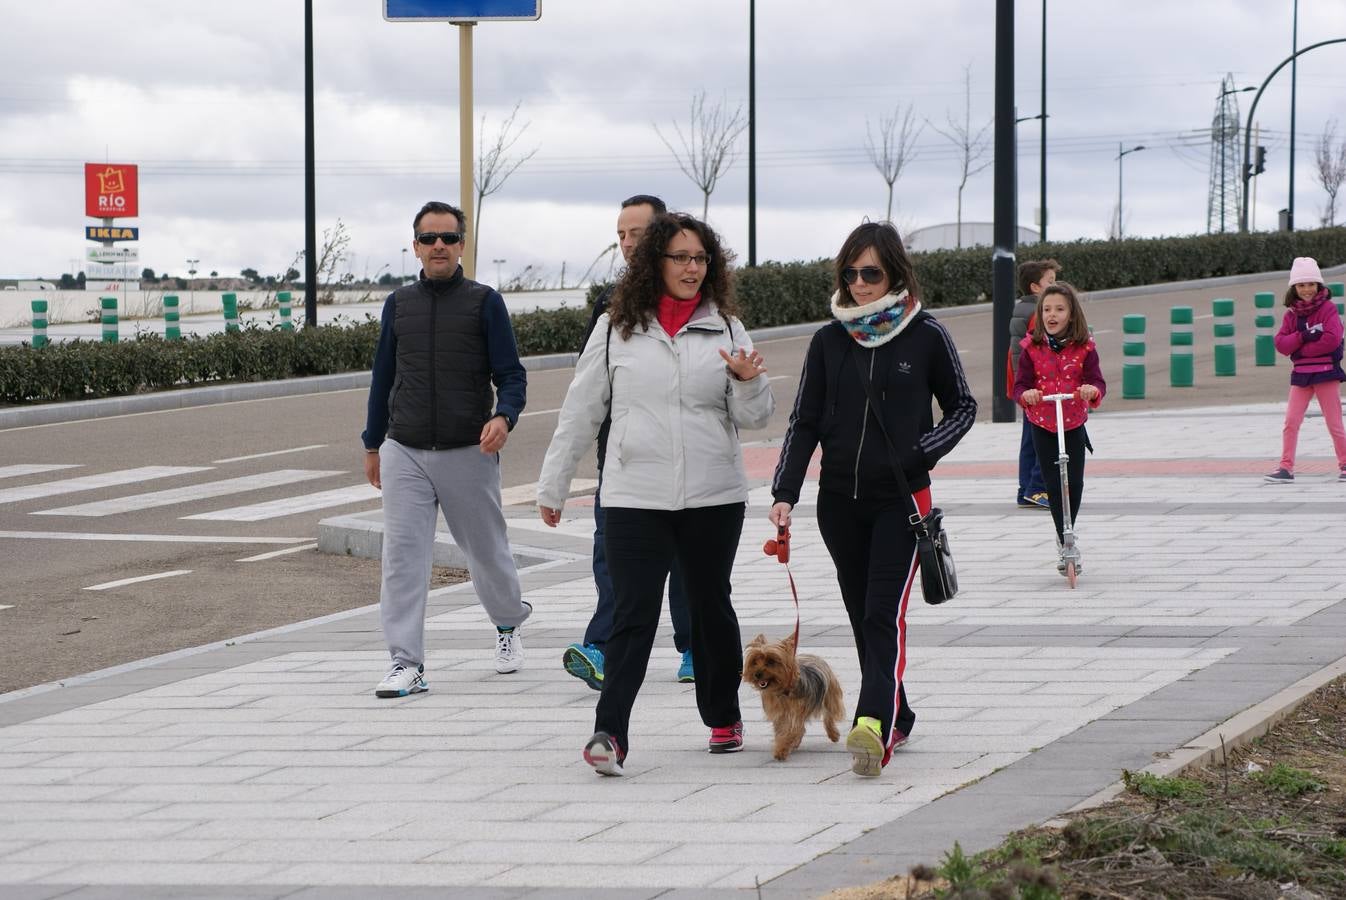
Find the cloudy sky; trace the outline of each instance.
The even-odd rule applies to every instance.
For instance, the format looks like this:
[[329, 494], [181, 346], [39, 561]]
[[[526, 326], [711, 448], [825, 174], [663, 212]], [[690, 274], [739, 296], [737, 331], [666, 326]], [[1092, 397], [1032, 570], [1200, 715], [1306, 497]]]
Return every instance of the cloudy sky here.
[[[6, 3], [0, 105], [0, 277], [57, 276], [83, 255], [83, 162], [139, 163], [142, 265], [181, 275], [192, 257], [204, 272], [283, 271], [304, 243], [302, 0], [233, 0], [227, 4], [148, 0], [112, 5], [81, 0]], [[635, 192], [653, 192], [698, 215], [702, 200], [653, 129], [685, 122], [694, 93], [747, 109], [747, 0], [543, 0], [540, 22], [483, 24], [475, 30], [476, 111], [490, 137], [517, 102], [527, 129], [514, 149], [538, 152], [483, 206], [479, 275], [487, 281], [531, 266], [572, 281], [614, 240], [616, 202]], [[757, 5], [758, 259], [815, 258], [831, 254], [858, 220], [885, 215], [886, 187], [865, 154], [866, 128], [902, 105], [927, 123], [895, 194], [893, 218], [904, 231], [955, 220], [961, 154], [933, 128], [963, 115], [965, 67], [970, 74], [973, 127], [989, 120], [993, 106], [994, 4], [989, 0], [814, 0], [762, 0]], [[1117, 200], [1117, 145], [1148, 147], [1125, 158], [1125, 229], [1129, 236], [1204, 232], [1210, 171], [1210, 128], [1221, 78], [1232, 72], [1238, 86], [1258, 85], [1291, 50], [1291, 0], [1050, 1], [1048, 10], [1049, 234], [1053, 239], [1105, 237]], [[413, 212], [428, 198], [458, 201], [458, 38], [453, 25], [384, 22], [380, 0], [315, 0], [317, 186], [319, 227], [341, 220], [350, 230], [354, 274], [401, 273]], [[1296, 224], [1316, 225], [1325, 196], [1314, 178], [1314, 146], [1330, 118], [1342, 119], [1337, 140], [1346, 140], [1346, 43], [1311, 51], [1298, 64]], [[1256, 226], [1269, 228], [1288, 199], [1289, 66], [1269, 86], [1256, 111], [1269, 161], [1256, 193]], [[1016, 95], [1020, 117], [1039, 112], [1042, 2], [1020, 0]], [[746, 256], [746, 159], [741, 156], [711, 196], [709, 218], [741, 256]], [[1301, 0], [1299, 46], [1346, 35], [1346, 2]], [[1031, 228], [1038, 203], [1038, 122], [1020, 124], [1020, 220]], [[964, 193], [964, 221], [991, 220], [992, 169], [972, 177]], [[1244, 118], [1253, 93], [1237, 94]]]

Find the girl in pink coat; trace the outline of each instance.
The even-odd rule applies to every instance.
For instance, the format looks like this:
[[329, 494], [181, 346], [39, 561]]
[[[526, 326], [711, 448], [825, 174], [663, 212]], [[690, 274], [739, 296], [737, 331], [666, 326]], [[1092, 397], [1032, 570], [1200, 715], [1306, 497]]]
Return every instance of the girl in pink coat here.
[[1278, 469], [1264, 478], [1267, 483], [1279, 484], [1292, 483], [1298, 434], [1310, 399], [1316, 398], [1332, 438], [1339, 471], [1338, 481], [1346, 483], [1346, 441], [1339, 385], [1346, 377], [1341, 364], [1343, 357], [1343, 326], [1337, 310], [1323, 281], [1318, 264], [1310, 257], [1299, 257], [1293, 262], [1284, 304], [1288, 309], [1274, 341], [1278, 351], [1292, 359], [1293, 366], [1282, 438], [1282, 454]]

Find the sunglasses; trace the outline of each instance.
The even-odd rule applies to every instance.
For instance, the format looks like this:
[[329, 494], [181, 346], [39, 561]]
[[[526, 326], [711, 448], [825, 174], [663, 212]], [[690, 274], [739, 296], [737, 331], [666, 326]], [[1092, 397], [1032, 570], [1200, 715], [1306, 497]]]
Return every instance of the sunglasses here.
[[442, 240], [444, 244], [450, 246], [458, 244], [463, 240], [463, 234], [460, 232], [423, 232], [416, 234], [415, 237], [418, 243], [427, 246], [433, 246], [437, 239]]
[[880, 267], [867, 266], [859, 268], [853, 267], [846, 267], [841, 270], [842, 279], [848, 285], [856, 284], [857, 279], [862, 279], [867, 284], [874, 285], [879, 283], [883, 280], [885, 273]]

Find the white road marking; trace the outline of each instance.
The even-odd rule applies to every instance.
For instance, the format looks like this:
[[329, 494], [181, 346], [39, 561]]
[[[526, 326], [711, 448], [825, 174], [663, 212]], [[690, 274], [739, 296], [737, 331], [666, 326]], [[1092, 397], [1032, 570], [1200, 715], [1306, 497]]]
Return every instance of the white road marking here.
[[0, 490], [0, 503], [15, 502], [126, 484], [178, 475], [207, 471], [210, 467], [148, 466], [105, 473]]
[[9, 609], [15, 607], [12, 605], [0, 605], [0, 610]]
[[543, 415], [553, 415], [561, 412], [560, 408], [550, 409], [524, 412], [518, 417], [520, 418]]
[[290, 553], [301, 553], [305, 550], [315, 550], [319, 548], [315, 543], [302, 543], [296, 548], [286, 548], [283, 550], [274, 550], [270, 553], [258, 553], [257, 556], [246, 556], [240, 560], [234, 560], [234, 562], [260, 562], [263, 560], [275, 560], [276, 557], [285, 556]]
[[299, 543], [307, 539], [288, 537], [256, 537], [202, 536], [159, 534], [58, 532], [52, 531], [0, 531], [0, 539], [93, 541], [116, 542], [138, 542], [248, 544], [274, 545]]
[[343, 474], [340, 470], [307, 470], [284, 469], [193, 485], [161, 491], [146, 493], [48, 510], [36, 511], [31, 515], [62, 515], [96, 517], [148, 509], [242, 492], [263, 489], [303, 481]]
[[180, 517], [190, 520], [253, 522], [296, 514], [309, 511], [377, 499], [381, 496], [381, 491], [366, 483], [332, 490]]
[[0, 478], [16, 477], [50, 471], [80, 467], [75, 464], [15, 464], [6, 466], [0, 466]]
[[236, 560], [238, 562], [249, 562], [262, 561], [281, 556], [314, 549], [318, 547], [318, 543], [311, 543], [264, 553]]
[[192, 570], [175, 570], [171, 571], [123, 579], [83, 588], [88, 591], [100, 591], [132, 584], [172, 577], [180, 575], [190, 574]]
[[[502, 506], [529, 504], [536, 504], [537, 483], [531, 483], [511, 487], [502, 490]], [[574, 479], [571, 485], [571, 494], [590, 492], [598, 487], [598, 481], [593, 479]]]
[[329, 445], [325, 444], [320, 444], [316, 445], [309, 445], [293, 448], [259, 453], [216, 460], [212, 462], [216, 465], [250, 460], [305, 451], [323, 448]]

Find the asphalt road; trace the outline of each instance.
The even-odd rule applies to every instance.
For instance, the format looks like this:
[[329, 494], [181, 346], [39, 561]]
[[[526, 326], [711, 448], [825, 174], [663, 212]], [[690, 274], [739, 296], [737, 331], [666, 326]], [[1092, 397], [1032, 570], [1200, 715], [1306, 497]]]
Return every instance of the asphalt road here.
[[[376, 496], [265, 519], [266, 510], [238, 508], [361, 486], [364, 390], [234, 403], [0, 431], [0, 475], [7, 466], [69, 466], [0, 478], [0, 552], [6, 578], [0, 592], [0, 693], [162, 653], [377, 602], [379, 565], [372, 561], [319, 555], [313, 548], [319, 518], [378, 508]], [[1106, 408], [1153, 409], [1281, 399], [1289, 376], [1284, 359], [1274, 368], [1252, 367], [1253, 291], [1283, 289], [1280, 279], [1231, 289], [1160, 294], [1092, 303], [1088, 313], [1112, 389]], [[558, 369], [530, 373], [528, 408], [502, 454], [502, 483], [507, 487], [534, 483], [572, 371]], [[958, 313], [945, 319], [989, 421], [991, 385], [991, 317], [989, 312]], [[760, 343], [776, 391], [778, 411], [766, 429], [742, 434], [745, 443], [783, 436], [808, 335]], [[1195, 306], [1197, 317], [1197, 386], [1183, 390], [1167, 386], [1168, 308], [1179, 303]], [[1149, 315], [1149, 399], [1121, 401], [1121, 315], [1140, 312]], [[1237, 298], [1240, 375], [1217, 379], [1212, 375], [1210, 300], [1220, 295]], [[148, 467], [180, 467], [156, 478], [57, 494], [41, 485]], [[160, 493], [210, 484], [200, 497]], [[585, 461], [577, 477], [593, 477], [592, 461]], [[231, 510], [223, 519], [188, 518]], [[301, 478], [267, 486], [263, 478]], [[1110, 456], [1125, 456], [1125, 448], [1110, 448]]]

